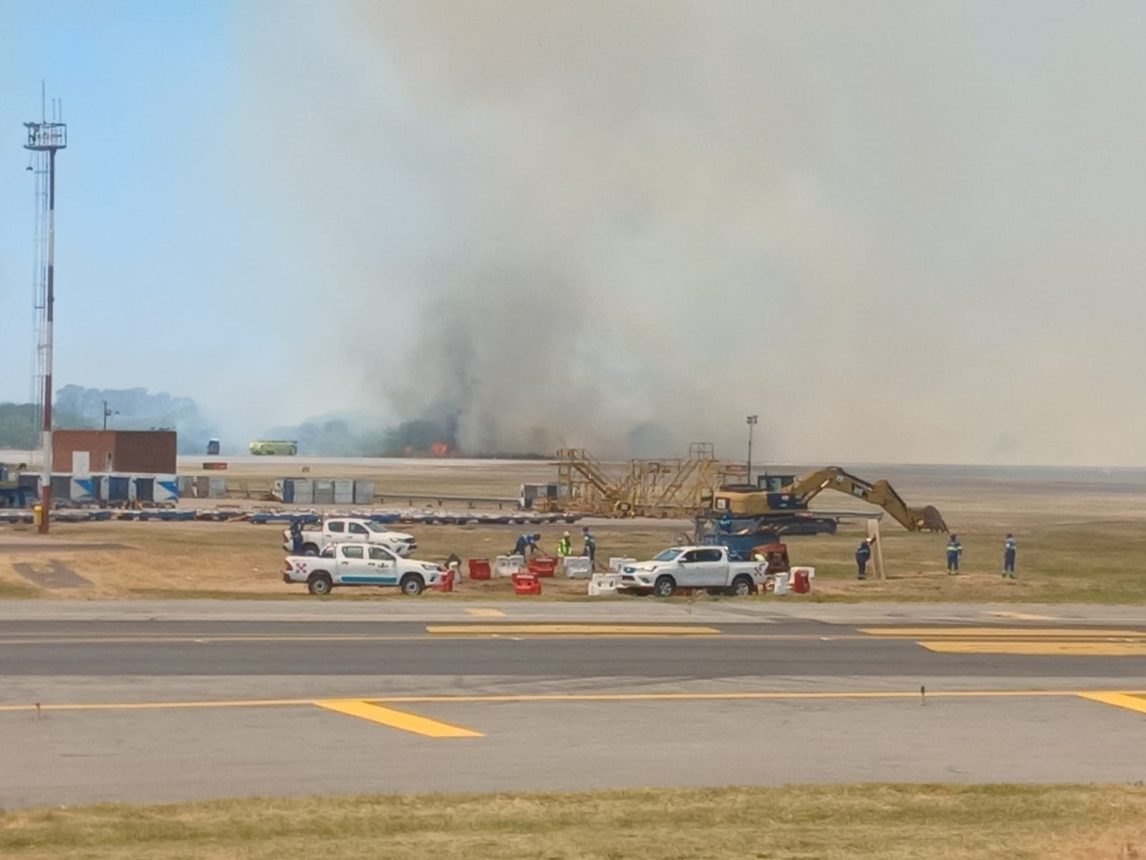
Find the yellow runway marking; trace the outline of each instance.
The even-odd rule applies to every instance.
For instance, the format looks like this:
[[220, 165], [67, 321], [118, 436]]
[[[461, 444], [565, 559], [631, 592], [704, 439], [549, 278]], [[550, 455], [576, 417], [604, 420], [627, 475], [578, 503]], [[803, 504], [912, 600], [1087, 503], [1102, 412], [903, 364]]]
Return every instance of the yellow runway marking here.
[[316, 700], [314, 704], [323, 708], [428, 737], [437, 738], [466, 738], [483, 737], [481, 733], [417, 715], [384, 707], [362, 700]]
[[1000, 611], [995, 612], [988, 612], [987, 615], [1014, 620], [1029, 621], [1043, 621], [1054, 620], [1054, 616], [1016, 612]]
[[[919, 699], [918, 690], [897, 691], [764, 691], [652, 693], [566, 693], [510, 694], [359, 696], [352, 698], [319, 700], [314, 698], [107, 703], [43, 703], [42, 711], [110, 711], [282, 707], [351, 702], [390, 705], [426, 704], [592, 702], [845, 700], [850, 699]], [[1146, 691], [1012, 689], [1008, 690], [928, 690], [927, 698], [1038, 698], [1107, 695], [1146, 695]], [[36, 711], [36, 704], [0, 704], [0, 713]]]
[[[709, 693], [627, 693], [507, 694], [440, 696], [401, 696], [373, 700], [396, 704], [472, 703], [610, 702], [708, 701], [781, 701], [804, 700], [879, 699], [919, 699], [919, 690], [906, 691], [842, 691], [820, 692], [780, 691]], [[1077, 691], [1041, 690], [990, 690], [986, 691], [929, 691], [926, 697], [953, 698], [1057, 697], [1077, 695]]]
[[720, 635], [720, 631], [712, 627], [677, 625], [615, 625], [593, 624], [519, 624], [502, 623], [487, 625], [474, 624], [456, 625], [431, 625], [426, 627], [426, 633], [433, 635], [477, 635], [481, 636], [500, 635], [629, 636]]
[[501, 610], [490, 608], [468, 608], [464, 610], [467, 615], [475, 617], [505, 617], [506, 613]]
[[1108, 638], [1116, 637], [1121, 638], [1146, 639], [1146, 630], [1129, 630], [1094, 628], [1003, 628], [981, 627], [875, 627], [859, 629], [864, 633], [875, 636], [917, 639], [932, 637], [950, 638], [955, 637], [972, 637], [988, 639], [999, 638]]
[[1079, 693], [1082, 698], [1110, 705], [1140, 712], [1146, 714], [1146, 699], [1140, 696], [1123, 693], [1103, 692]]
[[919, 645], [933, 652], [955, 654], [988, 654], [1034, 656], [1146, 656], [1146, 641], [1126, 642], [1080, 641], [1057, 641], [1045, 640], [1019, 641], [1013, 640], [1001, 641], [965, 640], [946, 641], [919, 641]]

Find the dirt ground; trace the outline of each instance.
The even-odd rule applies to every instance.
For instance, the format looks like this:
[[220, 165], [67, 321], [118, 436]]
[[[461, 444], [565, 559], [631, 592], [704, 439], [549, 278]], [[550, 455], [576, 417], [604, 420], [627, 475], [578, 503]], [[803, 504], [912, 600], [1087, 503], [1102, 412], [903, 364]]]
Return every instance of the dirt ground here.
[[[1059, 481], [986, 475], [938, 474], [924, 467], [899, 467], [893, 482], [910, 504], [936, 503], [965, 548], [960, 576], [945, 575], [944, 534], [910, 534], [885, 517], [881, 529], [888, 580], [856, 582], [853, 552], [863, 536], [862, 521], [843, 526], [837, 535], [789, 538], [792, 563], [816, 567], [814, 595], [758, 599], [1145, 602], [1146, 485], [1120, 479]], [[249, 596], [311, 599], [302, 587], [282, 584], [281, 526], [234, 523], [111, 522], [55, 525], [47, 546], [40, 545], [31, 526], [0, 525], [0, 597], [80, 598]], [[521, 482], [553, 479], [554, 468], [538, 462], [412, 461], [372, 468], [381, 493], [512, 496]], [[442, 562], [450, 555], [487, 558], [509, 551], [522, 531], [540, 531], [542, 548], [552, 552], [562, 531], [571, 530], [577, 548], [580, 525], [516, 525], [415, 525], [394, 527], [417, 535], [420, 558]], [[678, 521], [593, 521], [601, 560], [613, 556], [645, 557], [677, 541], [688, 525]], [[509, 581], [462, 582], [454, 595], [428, 595], [429, 600], [512, 594]], [[1011, 530], [1019, 541], [1017, 581], [1004, 581], [1001, 576], [1003, 538]], [[572, 598], [585, 595], [585, 582], [558, 578], [544, 582], [545, 598]], [[330, 599], [404, 599], [388, 589], [337, 590]], [[816, 501], [822, 510], [865, 510], [863, 505], [844, 496], [824, 494]], [[282, 464], [243, 465], [258, 478], [284, 472]], [[441, 511], [469, 509], [462, 503], [416, 502]], [[310, 467], [312, 476], [330, 475], [334, 467], [325, 463]]]

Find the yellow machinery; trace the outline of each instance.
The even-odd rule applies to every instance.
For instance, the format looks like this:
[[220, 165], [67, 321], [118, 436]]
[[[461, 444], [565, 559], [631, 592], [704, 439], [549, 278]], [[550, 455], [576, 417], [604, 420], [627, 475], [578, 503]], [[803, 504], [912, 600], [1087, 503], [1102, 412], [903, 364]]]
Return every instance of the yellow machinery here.
[[761, 486], [724, 483], [737, 474], [736, 467], [721, 467], [711, 443], [692, 443], [686, 460], [632, 460], [625, 466], [618, 464], [606, 466], [584, 449], [564, 449], [557, 451], [558, 479], [555, 499], [533, 503], [537, 508], [612, 517], [646, 516], [650, 517], [685, 518], [708, 515], [756, 520], [756, 527], [771, 527], [794, 533], [835, 532], [836, 516], [814, 516], [808, 513], [808, 503], [823, 490], [834, 490], [882, 508], [909, 531], [948, 531], [943, 518], [935, 507], [910, 508], [885, 479], [871, 483], [836, 467], [824, 467], [798, 477], [790, 475], [761, 475]]
[[885, 479], [872, 483], [853, 475], [838, 467], [824, 467], [798, 477], [786, 476], [763, 476], [761, 480], [767, 485], [760, 488], [749, 485], [723, 486], [714, 493], [712, 506], [716, 512], [734, 517], [789, 517], [796, 512], [806, 511], [810, 500], [825, 490], [834, 490], [882, 508], [909, 531], [925, 531], [946, 532], [948, 528], [938, 510], [933, 506], [909, 507]]

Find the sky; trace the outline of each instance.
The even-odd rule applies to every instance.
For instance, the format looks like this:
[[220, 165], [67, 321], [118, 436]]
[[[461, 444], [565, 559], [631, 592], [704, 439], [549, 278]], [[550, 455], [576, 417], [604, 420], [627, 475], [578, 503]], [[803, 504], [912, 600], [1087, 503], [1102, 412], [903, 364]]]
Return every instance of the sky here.
[[474, 451], [587, 447], [609, 456], [684, 454], [688, 441], [716, 441], [718, 454], [741, 456], [747, 414], [759, 414], [755, 457], [773, 461], [1146, 465], [1146, 399], [1135, 395], [1146, 365], [1142, 340], [1146, 174], [1140, 165], [1146, 128], [1146, 60], [1137, 43], [1146, 8], [1131, 2], [699, 2], [636, 0], [417, 2], [80, 2], [0, 0], [0, 129], [9, 129], [9, 158], [0, 158], [0, 325], [4, 352], [0, 399], [26, 399], [30, 366], [32, 191], [20, 122], [38, 117], [41, 79], [62, 100], [70, 144], [58, 163], [56, 380], [61, 385], [150, 388], [193, 398], [228, 434], [254, 438], [270, 427], [339, 411], [379, 425], [426, 416], [455, 423], [463, 446]]

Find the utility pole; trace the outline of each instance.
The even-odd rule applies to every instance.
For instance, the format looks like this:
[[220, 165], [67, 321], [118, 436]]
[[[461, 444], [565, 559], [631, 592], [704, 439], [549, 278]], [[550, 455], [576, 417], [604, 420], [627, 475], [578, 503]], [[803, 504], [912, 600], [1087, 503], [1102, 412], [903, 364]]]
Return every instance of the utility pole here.
[[42, 452], [40, 497], [41, 511], [39, 534], [49, 533], [49, 516], [52, 504], [51, 476], [52, 472], [52, 417], [53, 383], [52, 369], [54, 308], [54, 222], [56, 173], [56, 153], [67, 146], [66, 126], [60, 119], [57, 100], [53, 100], [53, 121], [49, 122], [43, 110], [41, 122], [24, 123], [27, 133], [25, 148], [31, 151], [41, 170], [46, 167], [48, 183], [45, 219], [46, 246], [44, 250], [43, 264], [45, 268], [41, 332], [37, 346], [43, 369]]
[[103, 425], [102, 427], [103, 431], [107, 431], [108, 427], [108, 419], [110, 416], [119, 414], [118, 411], [111, 410], [108, 405], [108, 400], [102, 401], [103, 407]]
[[752, 484], [752, 452], [753, 434], [754, 428], [758, 422], [758, 415], [749, 415], [746, 420], [748, 427], [748, 445], [747, 468], [747, 479], [746, 483]]

